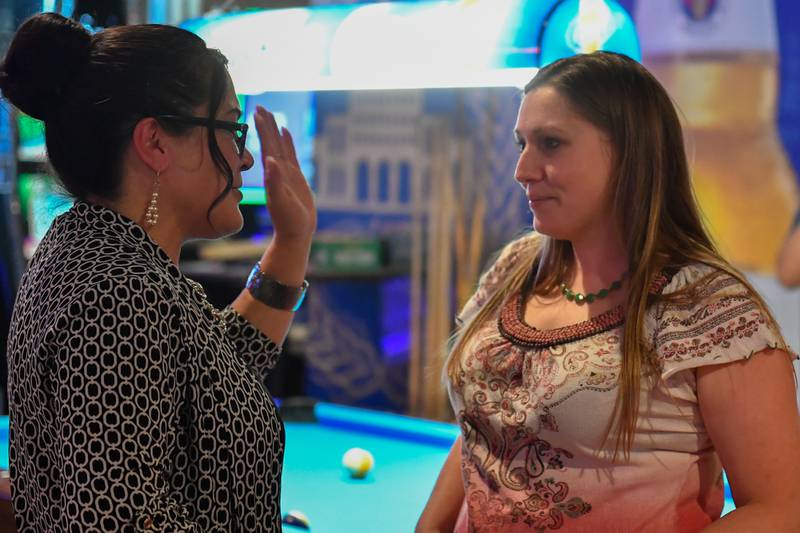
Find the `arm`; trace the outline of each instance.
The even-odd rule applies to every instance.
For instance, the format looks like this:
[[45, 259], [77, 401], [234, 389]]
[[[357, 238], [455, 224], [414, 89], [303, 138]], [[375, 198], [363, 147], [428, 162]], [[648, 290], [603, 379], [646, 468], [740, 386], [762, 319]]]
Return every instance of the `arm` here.
[[[268, 207], [275, 230], [274, 239], [260, 260], [261, 270], [270, 277], [287, 286], [300, 286], [305, 278], [312, 236], [316, 228], [316, 210], [312, 193], [298, 163], [291, 136], [286, 128], [279, 132], [273, 115], [259, 106], [256, 113], [255, 120], [258, 131], [265, 174], [265, 186], [268, 193]], [[230, 306], [279, 346], [283, 343], [293, 318], [293, 312], [271, 308], [256, 300], [245, 288]]]
[[747, 360], [697, 368], [698, 401], [704, 422], [728, 476], [737, 509], [705, 529], [704, 533], [768, 531], [778, 533], [800, 531], [800, 509], [796, 506], [800, 495], [800, 421], [798, 414], [794, 376], [790, 359], [783, 350], [766, 349]]
[[[310, 243], [296, 242], [280, 243], [276, 237], [260, 259], [261, 270], [270, 277], [288, 286], [300, 286], [304, 280], [310, 247]], [[294, 317], [294, 312], [272, 308], [255, 299], [248, 290], [244, 289], [230, 306], [268, 338], [273, 340], [278, 346], [282, 345]]]
[[776, 267], [778, 280], [784, 285], [788, 287], [792, 287], [800, 285], [800, 227], [796, 218], [795, 224], [784, 242], [780, 251]]
[[453, 446], [443, 466], [431, 495], [416, 526], [415, 533], [440, 533], [451, 532], [455, 525], [464, 497], [464, 489], [461, 471], [461, 449], [462, 437], [459, 436]]
[[179, 393], [175, 370], [179, 365], [176, 355], [182, 344], [175, 331], [179, 316], [170, 297], [164, 298], [163, 289], [144, 278], [106, 278], [85, 291], [58, 319], [49, 333], [55, 367], [52, 372], [54, 410], [60, 430], [57, 463], [62, 483], [58, 498], [50, 503], [61, 510], [62, 529], [102, 531], [142, 531], [148, 528], [161, 531], [190, 532], [202, 531], [189, 517], [188, 510], [171, 497], [168, 479], [171, 449], [174, 445]]

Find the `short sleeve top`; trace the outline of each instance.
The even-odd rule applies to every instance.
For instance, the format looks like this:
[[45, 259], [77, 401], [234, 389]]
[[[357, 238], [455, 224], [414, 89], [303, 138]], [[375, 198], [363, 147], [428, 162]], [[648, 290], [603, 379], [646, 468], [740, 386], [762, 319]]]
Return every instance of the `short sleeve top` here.
[[[511, 295], [496, 316], [486, 320], [466, 349], [460, 374], [449, 386], [450, 398], [463, 434], [462, 463], [466, 497], [456, 532], [513, 532], [537, 530], [560, 530], [572, 532], [696, 532], [720, 516], [724, 499], [721, 464], [700, 415], [694, 368], [744, 359], [771, 346], [785, 348], [777, 328], [738, 280], [707, 265], [694, 264], [655, 279], [651, 290], [670, 294], [700, 280], [700, 288], [689, 303], [656, 302], [647, 311], [645, 333], [655, 351], [661, 379], [642, 379], [638, 422], [629, 462], [613, 462], [609, 444], [603, 444], [617, 398], [624, 322], [622, 308], [617, 308], [580, 324], [544, 332], [524, 323], [522, 295]], [[460, 316], [468, 321], [486, 301], [516, 260], [520, 244], [511, 246], [487, 273]]]

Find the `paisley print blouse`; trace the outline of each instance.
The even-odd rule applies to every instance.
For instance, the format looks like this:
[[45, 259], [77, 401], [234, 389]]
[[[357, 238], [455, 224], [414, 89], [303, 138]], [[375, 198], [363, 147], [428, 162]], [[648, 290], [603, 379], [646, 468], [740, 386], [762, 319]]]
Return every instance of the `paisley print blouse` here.
[[[613, 463], [611, 449], [603, 444], [617, 396], [624, 317], [619, 307], [579, 325], [543, 332], [524, 323], [521, 296], [513, 295], [494, 319], [485, 322], [467, 350], [459, 378], [450, 384], [450, 398], [463, 434], [462, 467], [466, 496], [455, 532], [460, 533], [558, 531], [571, 532], [696, 532], [720, 516], [724, 499], [721, 465], [699, 412], [694, 368], [743, 359], [769, 347], [783, 346], [777, 330], [736, 279], [722, 273], [703, 285], [692, 304], [656, 303], [648, 310], [646, 331], [661, 368], [656, 381], [642, 380], [639, 421], [629, 461]], [[484, 277], [476, 292], [460, 316], [467, 321], [485, 302], [516, 257], [517, 244], [510, 247]], [[713, 273], [710, 267], [697, 264], [656, 280], [651, 290], [670, 293]]]

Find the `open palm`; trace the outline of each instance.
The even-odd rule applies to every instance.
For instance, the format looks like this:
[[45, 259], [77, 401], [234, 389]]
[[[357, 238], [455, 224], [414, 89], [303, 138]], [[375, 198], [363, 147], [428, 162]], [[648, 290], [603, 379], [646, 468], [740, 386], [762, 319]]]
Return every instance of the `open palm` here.
[[276, 237], [289, 240], [309, 240], [316, 229], [317, 213], [313, 194], [299, 166], [292, 137], [286, 128], [279, 129], [272, 113], [258, 105], [255, 115], [255, 122], [261, 147], [261, 156], [264, 169], [264, 182], [268, 197], [267, 205], [274, 227]]

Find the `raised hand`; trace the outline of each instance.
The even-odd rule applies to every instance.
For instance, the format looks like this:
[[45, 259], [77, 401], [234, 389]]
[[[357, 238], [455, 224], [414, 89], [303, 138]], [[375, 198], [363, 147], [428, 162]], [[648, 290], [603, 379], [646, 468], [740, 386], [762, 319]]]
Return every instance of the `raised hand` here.
[[270, 213], [275, 231], [275, 238], [284, 241], [310, 242], [317, 225], [317, 213], [313, 194], [300, 168], [291, 135], [286, 128], [278, 129], [273, 114], [259, 105], [255, 114], [255, 122], [261, 147], [261, 156], [264, 169], [264, 182], [268, 197], [267, 207]]

